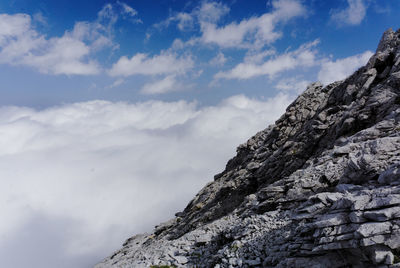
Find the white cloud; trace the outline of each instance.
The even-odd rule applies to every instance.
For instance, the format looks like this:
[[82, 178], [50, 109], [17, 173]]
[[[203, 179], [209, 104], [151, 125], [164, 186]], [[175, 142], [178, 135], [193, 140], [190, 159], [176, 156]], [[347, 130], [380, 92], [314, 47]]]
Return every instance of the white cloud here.
[[123, 2], [117, 1], [116, 4], [121, 8], [120, 13], [121, 14], [123, 18], [127, 19], [133, 23], [138, 23], [142, 24], [143, 22], [141, 19], [137, 17], [138, 13], [137, 10], [136, 10], [127, 4]]
[[176, 22], [177, 24], [178, 29], [182, 31], [188, 31], [193, 29], [194, 23], [194, 18], [192, 14], [184, 12], [180, 12], [170, 16], [165, 20], [152, 26], [160, 30], [169, 26], [171, 23]]
[[323, 84], [327, 84], [331, 83], [335, 81], [342, 80], [350, 75], [360, 67], [366, 64], [371, 56], [374, 54], [370, 51], [365, 51], [364, 53], [356, 55], [341, 59], [338, 59], [334, 61], [326, 60], [322, 63], [321, 69], [318, 74], [318, 80], [322, 82]]
[[125, 82], [125, 80], [121, 78], [116, 79], [111, 85], [110, 85], [105, 88], [109, 88], [109, 89], [117, 87], [121, 85]]
[[263, 62], [265, 58], [269, 56], [276, 55], [276, 50], [272, 49], [266, 49], [268, 50], [261, 51], [249, 50], [246, 54], [244, 58], [244, 62], [249, 63], [259, 64]]
[[180, 12], [171, 14], [168, 18], [152, 26], [160, 30], [167, 27], [172, 23], [176, 23], [178, 29], [182, 31], [186, 31], [193, 30], [196, 21], [207, 22], [211, 22], [215, 23], [223, 16], [229, 12], [229, 7], [221, 3], [208, 1], [203, 1], [200, 6], [197, 7], [190, 12]]
[[[100, 66], [93, 58], [94, 53], [106, 47], [118, 47], [113, 41], [113, 27], [119, 16], [113, 5], [107, 3], [98, 13], [97, 19], [92, 22], [83, 21], [81, 22], [76, 22], [72, 31], [67, 31], [60, 37], [47, 38], [33, 27], [31, 17], [26, 14], [18, 14], [12, 15], [4, 14], [0, 14], [0, 63], [14, 65], [21, 65], [33, 67], [43, 73], [49, 74], [86, 75], [98, 74], [101, 70]], [[46, 22], [39, 12], [34, 16], [34, 20], [42, 23]], [[124, 13], [128, 12], [132, 16], [136, 14], [126, 6], [119, 2], [124, 9]]]
[[162, 79], [154, 82], [147, 83], [141, 88], [140, 92], [143, 94], [149, 95], [158, 94], [164, 94], [169, 92], [178, 91], [182, 89], [184, 85], [182, 85], [176, 81], [176, 77], [173, 75], [169, 75]]
[[110, 3], [104, 5], [102, 9], [98, 12], [98, 16], [97, 21], [98, 22], [104, 25], [107, 25], [111, 31], [112, 26], [118, 21], [118, 19], [121, 17], [125, 19], [129, 19], [131, 22], [138, 23], [142, 23], [141, 19], [137, 18], [138, 12], [133, 8], [125, 3], [120, 1], [116, 1], [115, 5]]
[[210, 2], [204, 1], [199, 8], [195, 9], [194, 13], [198, 18], [201, 24], [202, 23], [207, 22], [211, 23], [215, 23], [217, 22], [225, 15], [230, 11], [229, 7], [221, 3], [215, 2]]
[[304, 91], [311, 82], [312, 81], [305, 80], [300, 77], [294, 77], [292, 78], [288, 78], [280, 80], [276, 85], [275, 88], [284, 92], [292, 92], [297, 95]]
[[349, 25], [359, 25], [365, 17], [367, 8], [366, 4], [364, 0], [347, 0], [348, 5], [345, 9], [341, 10], [339, 10], [341, 9], [331, 10], [331, 20], [335, 22], [336, 24], [340, 26]]
[[[118, 248], [125, 239], [138, 232], [150, 231], [152, 226], [173, 216], [174, 212], [183, 209], [185, 205], [204, 184], [213, 179], [213, 175], [223, 169], [227, 160], [234, 155], [235, 147], [279, 117], [290, 101], [287, 95], [282, 94], [265, 101], [258, 101], [241, 95], [228, 98], [216, 106], [199, 108], [196, 104], [183, 101], [171, 102], [152, 101], [133, 104], [98, 101], [70, 104], [39, 111], [20, 107], [0, 107], [0, 186], [0, 242], [0, 266], [17, 268], [28, 267], [88, 267]], [[15, 258], [15, 251], [25, 258]]]
[[90, 47], [80, 40], [75, 38], [68, 32], [61, 37], [48, 39], [41, 35], [32, 28], [30, 16], [25, 14], [18, 14], [14, 15], [0, 14], [0, 26], [3, 30], [0, 30], [0, 63], [4, 63], [14, 65], [26, 65], [37, 68], [40, 72], [56, 74], [94, 74], [99, 72], [99, 66], [95, 61], [85, 60], [90, 52]]
[[211, 59], [210, 64], [212, 65], [219, 66], [223, 66], [227, 60], [225, 56], [222, 52], [219, 52], [215, 57]]
[[[254, 61], [246, 62], [246, 61], [237, 65], [232, 69], [228, 71], [222, 71], [217, 73], [214, 78], [217, 79], [248, 79], [253, 78], [259, 76], [268, 75], [270, 78], [277, 74], [287, 70], [291, 70], [300, 66], [308, 67], [316, 65], [316, 55], [317, 51], [313, 48], [320, 42], [317, 40], [310, 43], [305, 44], [296, 50], [291, 52], [287, 52], [283, 54], [279, 55], [262, 63], [252, 62]], [[260, 52], [263, 54], [261, 58], [265, 57], [264, 53]], [[259, 61], [260, 57], [254, 57]]]
[[64, 36], [57, 38], [46, 39], [32, 28], [30, 15], [21, 14], [11, 15], [4, 14], [0, 14], [0, 26], [3, 30], [0, 30], [0, 63], [4, 63], [14, 65], [26, 65], [37, 68], [40, 72], [56, 74], [94, 74], [99, 72], [99, 67], [96, 62], [84, 59], [90, 54], [90, 47], [80, 40], [75, 38], [69, 33], [64, 34]]
[[[115, 12], [112, 4], [108, 3], [107, 5], [106, 3], [98, 13], [98, 20], [101, 21], [106, 21], [108, 25], [109, 24], [112, 25], [118, 20], [118, 16]], [[105, 22], [104, 24], [106, 24]]]
[[123, 12], [128, 15], [133, 17], [137, 15], [138, 13], [137, 11], [130, 6], [123, 2], [117, 1], [117, 5], [118, 4], [123, 8]]
[[48, 26], [48, 22], [46, 17], [40, 12], [38, 12], [33, 15], [33, 21], [45, 26]]
[[178, 38], [174, 39], [174, 40], [171, 46], [171, 50], [175, 50], [174, 51], [183, 49], [185, 46], [185, 44], [181, 39]]
[[130, 58], [130, 59], [123, 55], [116, 63], [115, 62], [109, 72], [110, 76], [120, 76], [143, 75], [175, 74], [181, 74], [185, 73], [193, 67], [193, 61], [191, 57], [179, 57], [175, 54], [167, 53], [163, 53], [150, 57], [146, 54], [142, 53], [138, 53]]
[[219, 25], [221, 19], [231, 10], [228, 6], [220, 2], [210, 1], [204, 1], [190, 12], [182, 12], [173, 14], [163, 21], [154, 25], [155, 28], [161, 29], [169, 26], [172, 22], [176, 22], [177, 28], [183, 31], [192, 30], [199, 26], [201, 36], [194, 36], [184, 44], [183, 41], [181, 47], [186, 45], [191, 46], [200, 43], [217, 45], [223, 48], [232, 48], [259, 49], [273, 42], [282, 36], [282, 33], [277, 29], [278, 25], [286, 22], [291, 19], [298, 17], [304, 16], [308, 13], [306, 9], [299, 0], [273, 0], [270, 4], [273, 10], [260, 16], [254, 16], [250, 18], [241, 20], [240, 22], [234, 22], [224, 25]]
[[183, 31], [187, 30], [192, 29], [193, 25], [193, 19], [191, 15], [186, 13], [178, 13], [176, 17], [178, 21], [178, 23], [177, 25], [180, 30]]
[[31, 20], [29, 15], [23, 14], [7, 15], [9, 14], [0, 14], [0, 44], [4, 44], [4, 42], [8, 41], [6, 40], [15, 36], [20, 36], [29, 31], [30, 29], [30, 22]]
[[[271, 3], [273, 8], [270, 13], [266, 13], [258, 17], [255, 16], [248, 19], [244, 19], [238, 23], [234, 22], [220, 27], [216, 24], [214, 20], [208, 19], [200, 19], [200, 24], [202, 35], [200, 38], [201, 43], [214, 44], [226, 48], [232, 47], [239, 48], [260, 48], [275, 41], [283, 35], [275, 29], [278, 24], [299, 16], [303, 16], [306, 14], [306, 10], [298, 0], [276, 0]], [[212, 15], [211, 18], [216, 17], [222, 12], [215, 16]]]

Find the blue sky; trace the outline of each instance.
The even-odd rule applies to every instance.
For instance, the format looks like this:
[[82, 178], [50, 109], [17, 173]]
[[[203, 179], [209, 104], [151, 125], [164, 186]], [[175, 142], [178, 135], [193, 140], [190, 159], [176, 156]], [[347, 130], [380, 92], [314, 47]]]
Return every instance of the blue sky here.
[[[117, 101], [140, 101], [154, 99], [171, 101], [181, 99], [198, 101], [203, 105], [215, 103], [228, 96], [240, 93], [259, 98], [273, 96], [280, 90], [277, 85], [288, 80], [302, 84], [322, 79], [317, 75], [326, 62], [361, 54], [368, 50], [373, 51], [383, 31], [398, 24], [399, 1], [390, 0], [372, 1], [353, 0], [349, 1], [239, 1], [207, 2], [201, 1], [45, 1], [13, 0], [0, 2], [1, 23], [14, 28], [12, 33], [1, 32], [3, 41], [0, 46], [3, 55], [0, 60], [1, 98], [0, 104], [45, 107], [65, 103], [98, 99]], [[263, 67], [270, 70], [258, 71], [245, 77], [227, 73], [242, 63], [248, 63], [244, 72], [285, 55], [289, 55], [300, 68], [271, 65]], [[289, 53], [311, 53], [308, 62], [302, 61]], [[150, 70], [143, 72], [134, 69], [145, 62]], [[316, 43], [302, 52], [298, 49], [312, 42]], [[122, 66], [121, 58], [129, 59], [131, 65]], [[69, 43], [71, 51], [69, 55], [62, 54]]]
[[325, 84], [344, 78], [366, 63], [375, 50], [382, 34], [389, 27], [398, 28], [400, 0], [354, 0], [320, 1], [283, 0], [181, 1], [82, 1], [66, 0], [54, 1], [12, 0], [0, 2], [0, 216], [0, 267], [81, 268], [90, 267], [119, 248], [125, 239], [138, 232], [151, 232], [153, 226], [172, 217], [175, 212], [182, 210], [194, 195], [207, 183], [213, 180], [213, 175], [222, 171], [238, 145], [279, 118], [290, 102], [312, 82], [319, 80]]

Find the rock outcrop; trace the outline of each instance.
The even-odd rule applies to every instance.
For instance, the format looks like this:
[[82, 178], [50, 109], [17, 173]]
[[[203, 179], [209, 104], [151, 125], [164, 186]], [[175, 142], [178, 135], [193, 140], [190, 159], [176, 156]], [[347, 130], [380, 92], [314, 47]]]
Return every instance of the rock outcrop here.
[[172, 267], [382, 267], [400, 267], [400, 31], [387, 30], [384, 34], [376, 52], [365, 66], [346, 79], [324, 87], [319, 83], [311, 84], [287, 109], [285, 114], [273, 125], [258, 133], [237, 149], [237, 155], [227, 163], [226, 169], [200, 191], [182, 212], [177, 213], [175, 218], [156, 227], [152, 234], [141, 234], [128, 239], [120, 250], [95, 267], [159, 267], [166, 264]]

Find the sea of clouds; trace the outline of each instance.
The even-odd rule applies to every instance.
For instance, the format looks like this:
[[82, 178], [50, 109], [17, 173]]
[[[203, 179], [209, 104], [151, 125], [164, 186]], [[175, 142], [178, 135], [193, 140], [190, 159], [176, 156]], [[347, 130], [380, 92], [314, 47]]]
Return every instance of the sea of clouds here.
[[0, 107], [0, 223], [0, 267], [24, 268], [29, 267], [55, 268], [90, 267], [120, 247], [124, 240], [139, 232], [149, 232], [158, 223], [173, 217], [174, 213], [183, 209], [197, 191], [213, 179], [213, 175], [223, 170], [227, 161], [235, 155], [235, 148], [279, 117], [291, 100], [289, 95], [280, 93], [275, 97], [261, 101], [239, 95], [228, 98], [214, 106], [202, 107], [196, 103], [183, 101], [173, 102], [152, 101], [137, 103], [94, 101], [62, 105], [41, 110], [23, 107]]

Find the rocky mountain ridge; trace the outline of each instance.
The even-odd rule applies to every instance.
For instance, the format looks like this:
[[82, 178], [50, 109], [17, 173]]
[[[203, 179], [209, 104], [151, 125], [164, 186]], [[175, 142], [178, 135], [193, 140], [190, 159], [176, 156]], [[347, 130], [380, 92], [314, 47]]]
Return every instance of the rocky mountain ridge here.
[[141, 234], [128, 239], [121, 249], [94, 267], [160, 267], [164, 265], [174, 267], [377, 267], [400, 267], [400, 29], [396, 32], [389, 29], [384, 34], [375, 53], [366, 65], [347, 78], [324, 87], [319, 83], [311, 84], [287, 109], [285, 114], [273, 125], [260, 132], [238, 147], [236, 156], [227, 163], [225, 170], [201, 190], [182, 212], [177, 213], [175, 218], [156, 227], [152, 234]]

